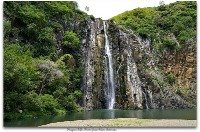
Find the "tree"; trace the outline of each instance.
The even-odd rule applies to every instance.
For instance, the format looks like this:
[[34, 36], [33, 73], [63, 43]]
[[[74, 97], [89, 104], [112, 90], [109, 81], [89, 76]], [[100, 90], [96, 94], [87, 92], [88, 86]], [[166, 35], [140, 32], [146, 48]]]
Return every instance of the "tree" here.
[[86, 11], [89, 11], [89, 7], [87, 5], [85, 8]]
[[80, 42], [79, 38], [78, 38], [77, 34], [71, 31], [66, 31], [64, 34], [64, 41], [63, 45], [73, 48], [75, 48], [79, 46]]
[[165, 2], [164, 1], [160, 1], [159, 4], [160, 6], [164, 6], [165, 4]]

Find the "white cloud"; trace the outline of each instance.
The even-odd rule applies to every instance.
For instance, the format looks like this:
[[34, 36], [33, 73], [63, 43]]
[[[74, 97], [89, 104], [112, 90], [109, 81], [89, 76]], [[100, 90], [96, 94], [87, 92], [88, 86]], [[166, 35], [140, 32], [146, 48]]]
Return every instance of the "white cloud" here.
[[[89, 11], [87, 11], [87, 12], [89, 15], [93, 15], [97, 18], [101, 18], [105, 20], [110, 18], [121, 13], [125, 11], [135, 9], [133, 8], [144, 7], [151, 7], [158, 6], [161, 0], [75, 0], [79, 3], [78, 4], [80, 9], [86, 12], [86, 11], [85, 8], [86, 6], [89, 7]], [[166, 4], [172, 3], [178, 0], [162, 0]]]

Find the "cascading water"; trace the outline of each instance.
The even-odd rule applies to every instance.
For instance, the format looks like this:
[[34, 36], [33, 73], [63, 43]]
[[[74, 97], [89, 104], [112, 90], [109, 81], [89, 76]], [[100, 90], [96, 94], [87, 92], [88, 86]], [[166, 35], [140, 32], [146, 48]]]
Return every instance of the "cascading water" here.
[[114, 108], [115, 98], [115, 88], [114, 84], [113, 71], [112, 61], [112, 57], [109, 46], [109, 42], [107, 34], [107, 26], [106, 21], [103, 21], [104, 31], [105, 41], [105, 45], [106, 65], [107, 63], [106, 69], [107, 73], [106, 71], [107, 75], [106, 77], [107, 81], [107, 90], [106, 92], [108, 109], [112, 109]]

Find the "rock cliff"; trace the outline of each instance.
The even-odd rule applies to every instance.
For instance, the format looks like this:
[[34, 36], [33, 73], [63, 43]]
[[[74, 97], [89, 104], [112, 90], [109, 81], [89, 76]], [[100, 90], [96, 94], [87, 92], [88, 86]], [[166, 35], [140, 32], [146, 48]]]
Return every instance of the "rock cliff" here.
[[[164, 65], [164, 71], [157, 66], [159, 62], [156, 59], [153, 55], [151, 48], [151, 41], [147, 38], [143, 38], [135, 34], [130, 30], [126, 30], [119, 27], [112, 21], [106, 21], [107, 27], [107, 33], [109, 41], [109, 47], [111, 51], [113, 67], [115, 95], [115, 99], [114, 108], [129, 109], [138, 109], [161, 108], [183, 108], [192, 107], [193, 105], [189, 104], [184, 98], [179, 95], [174, 91], [172, 86], [166, 81], [166, 71], [172, 71], [177, 68], [174, 67], [170, 69], [169, 67], [176, 64], [171, 64], [172, 60], [168, 63], [162, 62], [162, 65]], [[89, 20], [84, 23], [85, 30], [82, 33], [83, 38], [82, 41], [82, 62], [84, 69], [84, 74], [83, 78], [82, 89], [84, 92], [83, 107], [84, 105], [85, 110], [89, 110], [103, 108], [108, 108], [107, 102], [107, 98], [106, 94], [108, 91], [108, 84], [106, 80], [107, 77], [106, 70], [107, 65], [105, 51], [105, 30], [103, 26], [103, 20], [99, 19], [95, 19], [93, 20]], [[188, 68], [184, 75], [192, 76], [195, 71], [193, 68]], [[179, 84], [186, 79], [180, 79]], [[187, 57], [188, 61], [193, 61], [191, 59]], [[179, 70], [174, 72], [179, 72]]]

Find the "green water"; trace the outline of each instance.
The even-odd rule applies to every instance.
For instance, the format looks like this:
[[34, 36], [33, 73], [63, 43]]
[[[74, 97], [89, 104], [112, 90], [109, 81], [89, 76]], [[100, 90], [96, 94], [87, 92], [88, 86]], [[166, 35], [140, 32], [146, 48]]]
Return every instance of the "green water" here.
[[13, 121], [9, 122], [4, 122], [4, 126], [7, 127], [34, 127], [47, 124], [49, 123], [67, 121], [79, 120], [96, 119], [104, 119], [123, 118], [131, 118], [150, 119], [181, 119], [192, 120], [196, 120], [196, 109], [175, 109], [163, 110], [159, 109], [139, 110], [121, 110], [117, 109], [113, 110], [101, 109], [99, 110], [95, 110], [91, 111], [74, 113], [70, 113], [64, 116], [46, 116], [32, 119], [26, 120]]

